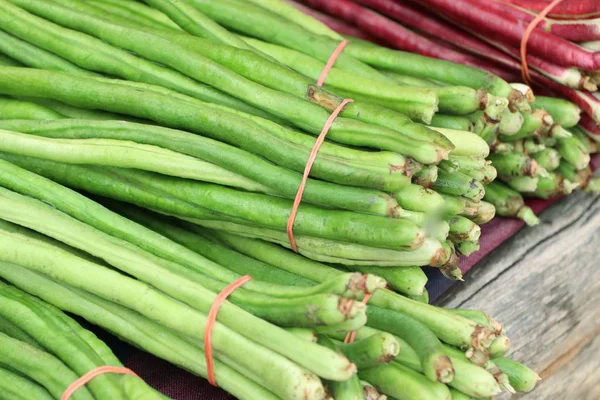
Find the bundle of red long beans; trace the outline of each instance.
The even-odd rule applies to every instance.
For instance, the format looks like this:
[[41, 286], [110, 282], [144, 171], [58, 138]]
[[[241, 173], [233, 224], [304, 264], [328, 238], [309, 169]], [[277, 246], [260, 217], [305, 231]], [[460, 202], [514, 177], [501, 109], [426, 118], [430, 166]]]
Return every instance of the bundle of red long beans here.
[[[332, 28], [344, 34], [357, 36], [357, 27], [363, 38], [368, 37], [391, 47], [485, 69], [498, 75], [510, 82], [522, 82], [521, 43], [529, 23], [552, 1], [546, 0], [324, 0], [301, 0], [300, 2], [328, 15], [315, 15]], [[554, 7], [532, 32], [526, 43], [527, 60], [530, 70], [530, 82], [538, 94], [566, 98], [579, 106], [585, 112], [581, 124], [588, 132], [600, 134], [600, 95], [597, 90], [600, 79], [600, 2], [593, 0], [565, 0]]]

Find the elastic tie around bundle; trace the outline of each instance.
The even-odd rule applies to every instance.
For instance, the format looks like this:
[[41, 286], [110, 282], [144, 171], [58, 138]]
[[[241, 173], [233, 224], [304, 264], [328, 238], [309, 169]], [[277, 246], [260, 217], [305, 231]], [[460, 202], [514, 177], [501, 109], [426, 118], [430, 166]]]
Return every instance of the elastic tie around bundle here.
[[90, 382], [96, 377], [103, 374], [109, 373], [116, 374], [121, 374], [130, 375], [140, 378], [136, 373], [129, 369], [124, 367], [105, 366], [101, 366], [85, 374], [72, 383], [64, 392], [61, 397], [61, 400], [69, 400], [76, 391]]
[[[287, 234], [292, 249], [298, 253], [298, 249], [293, 232], [293, 227], [298, 210], [312, 166], [317, 156], [319, 150], [326, 136], [338, 115], [342, 112], [346, 105], [354, 101], [351, 99], [344, 99], [329, 116], [312, 149], [306, 164], [301, 182], [297, 191], [292, 208], [287, 223]], [[331, 55], [319, 77], [317, 82], [317, 86], [321, 87], [324, 83], [328, 74], [338, 57], [350, 40], [344, 40], [339, 44]]]
[[530, 77], [529, 68], [527, 62], [527, 44], [530, 37], [532, 33], [539, 23], [559, 4], [565, 0], [555, 0], [546, 7], [531, 21], [523, 35], [521, 42], [520, 49], [522, 71], [522, 76], [523, 80], [526, 84], [530, 85]]
[[[353, 343], [355, 339], [356, 333], [355, 331], [351, 331], [353, 332], [348, 332], [344, 340], [344, 343], [349, 344], [349, 343]], [[362, 301], [362, 303], [366, 305], [372, 295], [371, 293], [365, 295]]]
[[207, 379], [210, 384], [216, 387], [218, 387], [215, 376], [212, 343], [212, 333], [214, 326], [216, 323], [216, 317], [221, 306], [229, 296], [238, 288], [242, 286], [253, 278], [248, 275], [244, 275], [233, 282], [223, 289], [216, 297], [209, 311], [206, 324], [204, 336], [204, 345], [205, 357], [207, 368]]

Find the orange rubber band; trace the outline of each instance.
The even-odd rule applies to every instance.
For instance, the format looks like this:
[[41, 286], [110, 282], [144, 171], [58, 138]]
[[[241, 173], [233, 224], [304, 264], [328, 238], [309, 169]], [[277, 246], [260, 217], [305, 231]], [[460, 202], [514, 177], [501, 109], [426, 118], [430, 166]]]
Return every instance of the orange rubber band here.
[[342, 40], [331, 55], [329, 59], [319, 77], [317, 82], [317, 86], [321, 87], [324, 83], [329, 72], [333, 66], [335, 62], [341, 53], [349, 42], [349, 40]]
[[129, 369], [124, 367], [105, 366], [101, 366], [87, 373], [79, 378], [70, 385], [64, 392], [61, 397], [61, 400], [69, 400], [74, 393], [79, 389], [84, 386], [91, 381], [96, 377], [100, 375], [108, 373], [119, 374], [131, 375], [140, 378], [136, 373]]
[[[344, 99], [332, 113], [327, 120], [314, 145], [308, 159], [304, 170], [302, 179], [295, 197], [293, 205], [287, 223], [287, 235], [292, 249], [298, 253], [298, 249], [293, 232], [293, 227], [298, 210], [309, 175], [319, 150], [336, 117], [342, 112], [346, 105], [354, 101], [351, 99]], [[317, 86], [322, 86], [329, 72], [337, 59], [345, 47], [349, 42], [349, 40], [343, 40], [337, 47], [331, 55], [319, 77], [317, 82]]]
[[523, 80], [526, 84], [530, 85], [530, 77], [529, 68], [527, 62], [527, 44], [530, 37], [532, 33], [537, 26], [552, 10], [555, 7], [559, 4], [565, 0], [555, 0], [542, 10], [530, 23], [526, 29], [521, 41], [520, 48], [521, 61], [522, 71], [522, 76]]
[[[348, 344], [354, 342], [356, 334], [356, 332], [352, 331], [347, 334], [344, 340], [344, 343]], [[364, 296], [362, 303], [366, 305], [370, 298], [371, 298], [372, 294], [369, 293]]]
[[224, 288], [216, 297], [209, 311], [206, 324], [204, 336], [204, 347], [207, 370], [207, 378], [209, 383], [214, 386], [218, 387], [215, 376], [214, 369], [214, 364], [211, 338], [213, 329], [216, 322], [216, 318], [219, 310], [222, 304], [227, 298], [232, 293], [238, 288], [242, 286], [253, 278], [248, 275], [244, 275]]

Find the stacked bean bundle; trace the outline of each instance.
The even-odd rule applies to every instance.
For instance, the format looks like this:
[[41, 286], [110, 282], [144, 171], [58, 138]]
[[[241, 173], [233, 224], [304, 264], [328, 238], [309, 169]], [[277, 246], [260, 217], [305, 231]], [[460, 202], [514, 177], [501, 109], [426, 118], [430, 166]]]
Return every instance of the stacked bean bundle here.
[[[494, 182], [487, 188], [485, 200], [495, 205], [498, 215], [519, 217], [531, 225], [537, 223], [537, 218], [525, 204], [522, 195], [544, 198], [569, 194], [577, 187], [593, 192], [598, 192], [598, 181], [593, 178], [589, 167], [590, 153], [596, 153], [598, 136], [594, 134], [596, 125], [584, 116], [583, 124], [579, 126], [581, 108], [566, 100], [534, 95], [530, 88], [522, 84], [512, 84], [513, 88], [519, 91], [532, 102], [530, 109], [522, 107], [515, 114], [505, 110], [499, 117], [487, 112], [477, 111], [471, 114], [453, 115], [442, 109], [428, 122], [433, 126], [475, 131], [492, 146], [492, 155], [488, 157], [503, 182]], [[355, 47], [363, 46], [362, 57], [357, 50], [356, 56], [374, 67], [388, 69], [387, 74], [404, 84], [448, 90], [450, 85], [458, 83], [476, 88], [482, 87], [480, 76], [471, 66], [480, 67], [511, 79], [512, 70], [504, 65], [493, 65], [481, 58], [501, 56], [501, 60], [509, 59], [507, 64], [520, 68], [517, 62], [476, 38], [454, 28], [446, 22], [410, 4], [383, 0], [336, 0], [332, 1], [305, 0], [301, 2], [354, 24], [369, 36], [401, 49], [465, 64], [463, 68], [440, 61], [437, 69], [415, 68], [414, 55], [379, 48], [354, 39]], [[394, 55], [394, 63], [384, 64], [365, 56], [371, 50]], [[355, 33], [352, 29], [325, 16], [324, 21], [346, 33]], [[415, 30], [411, 31], [364, 6], [370, 7]], [[476, 56], [461, 53], [454, 45], [473, 52]], [[341, 38], [337, 33], [322, 28], [324, 34]], [[581, 77], [575, 69], [571, 73]], [[456, 7], [463, 10], [464, 4]], [[483, 114], [486, 119], [477, 119]], [[589, 77], [582, 81], [590, 82]]]
[[[428, 305], [422, 266], [438, 267], [450, 278], [461, 279], [457, 253], [468, 254], [478, 249], [479, 225], [494, 217], [494, 206], [482, 200], [497, 172], [485, 158], [499, 122], [530, 109], [529, 98], [496, 76], [456, 65], [400, 53], [354, 42], [340, 55], [322, 87], [314, 84], [339, 41], [311, 32], [319, 23], [294, 12], [298, 25], [247, 1], [146, 1], [153, 8], [131, 0], [0, 0], [0, 74], [0, 172], [0, 261], [0, 277], [58, 307], [81, 316], [144, 349], [202, 376], [207, 376], [203, 343], [208, 313], [217, 293], [244, 273], [255, 278], [234, 292], [219, 312], [212, 340], [218, 384], [241, 399], [324, 399], [333, 390], [335, 398], [361, 398], [379, 394], [367, 381], [394, 398], [490, 397], [504, 389], [531, 390], [538, 376], [524, 367], [499, 358], [509, 347], [501, 326], [481, 312], [446, 310]], [[300, 254], [290, 252], [286, 224], [316, 136], [345, 97], [354, 99], [334, 122], [314, 164], [293, 227]], [[378, 71], [397, 64], [438, 72], [439, 78], [408, 79], [402, 71]], [[291, 9], [275, 0], [272, 9], [287, 15]], [[358, 340], [353, 344], [338, 343], [352, 331]], [[387, 285], [412, 299], [383, 288]], [[360, 301], [372, 294], [367, 307]]]
[[[0, 353], [2, 362], [0, 364], [0, 398], [8, 400], [51, 400], [60, 398], [63, 394], [78, 378], [99, 367], [110, 366], [117, 370], [123, 366], [108, 347], [91, 332], [83, 328], [74, 320], [56, 308], [14, 287], [0, 281]], [[74, 400], [129, 400], [142, 399], [162, 400], [167, 398], [150, 387], [138, 377], [125, 375], [100, 375], [87, 386], [76, 390], [70, 398]], [[10, 229], [14, 235], [28, 235], [25, 229], [14, 226], [2, 221], [2, 229]], [[0, 261], [0, 269], [15, 270], [12, 265]]]
[[[3, 160], [0, 167], [0, 278], [64, 310], [80, 316], [143, 349], [199, 375], [207, 376], [203, 340], [208, 311], [218, 291], [245, 273], [255, 278], [234, 292], [220, 310], [212, 336], [216, 378], [219, 385], [241, 399], [325, 399], [327, 389], [336, 398], [361, 399], [374, 394], [374, 388], [397, 399], [487, 398], [505, 390], [531, 391], [538, 376], [526, 367], [502, 357], [510, 346], [501, 325], [480, 311], [442, 309], [404, 297], [384, 288], [386, 281], [374, 275], [344, 272], [289, 251], [271, 243], [180, 222], [112, 200], [101, 199], [110, 209], [76, 192]], [[14, 322], [21, 322], [23, 330], [47, 334], [30, 320], [3, 307], [4, 316]], [[355, 332], [356, 341], [350, 345], [341, 343], [349, 332]], [[360, 300], [367, 294], [373, 294], [366, 307]]]
[[[58, 180], [95, 193], [106, 194], [97, 182], [85, 181], [70, 168], [50, 167], [50, 161], [72, 164], [96, 164], [140, 169], [172, 177], [124, 170], [104, 180], [120, 179], [123, 184], [111, 189], [111, 196], [208, 226], [263, 238], [285, 245], [289, 242], [284, 232], [291, 203], [285, 199], [293, 199], [315, 138], [331, 111], [343, 99], [332, 92], [358, 97], [336, 120], [314, 166], [294, 228], [301, 252], [314, 259], [348, 265], [444, 266], [448, 275], [460, 277], [453, 246], [466, 255], [478, 248], [479, 224], [494, 216], [493, 207], [482, 201], [484, 184], [495, 178], [495, 171], [484, 159], [490, 149], [475, 135], [461, 130], [431, 129], [406, 117], [430, 120], [438, 107], [459, 113], [481, 111], [481, 116], [503, 114], [509, 99], [462, 86], [441, 90], [399, 87], [395, 80], [342, 53], [324, 88], [312, 85], [336, 41], [320, 38], [298, 26], [307, 44], [314, 40], [315, 59], [282, 47], [233, 35], [184, 2], [175, 6], [160, 1], [155, 4], [190, 31], [209, 37], [201, 38], [177, 30], [164, 14], [134, 2], [132, 10], [118, 7], [108, 12], [95, 3], [66, 0], [54, 1], [1, 1], [4, 12], [0, 50], [24, 64], [45, 70], [2, 69], [0, 91], [12, 98], [3, 100], [6, 119], [31, 118], [45, 121], [5, 121], [1, 128], [47, 138], [13, 134], [1, 149], [15, 157], [31, 156], [39, 168]], [[502, 87], [501, 94], [526, 107], [526, 100], [501, 80], [490, 77], [492, 85]], [[146, 198], [151, 186], [169, 197], [159, 205]], [[142, 119], [142, 124], [84, 120], [124, 119], [123, 114]], [[308, 69], [298, 73], [279, 63], [291, 58], [301, 59], [295, 66]], [[377, 94], [397, 110], [379, 106], [367, 100]], [[196, 135], [149, 126], [148, 119], [164, 126], [189, 130]], [[225, 15], [238, 6], [224, 3], [215, 9]], [[106, 80], [98, 74], [112, 75], [129, 81]], [[117, 139], [136, 142], [125, 150]], [[194, 16], [187, 24], [180, 20], [182, 13]], [[203, 12], [211, 4], [193, 3]], [[163, 147], [160, 154], [146, 145]], [[98, 144], [106, 148], [101, 155], [95, 149]]]

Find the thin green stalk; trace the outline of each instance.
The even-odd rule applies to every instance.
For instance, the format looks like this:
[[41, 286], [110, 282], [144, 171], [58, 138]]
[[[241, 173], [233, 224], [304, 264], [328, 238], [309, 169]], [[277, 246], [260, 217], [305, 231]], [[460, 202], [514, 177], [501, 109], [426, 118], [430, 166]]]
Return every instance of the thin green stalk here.
[[522, 95], [516, 91], [506, 82], [492, 74], [473, 68], [458, 64], [405, 52], [388, 49], [382, 47], [369, 45], [354, 39], [347, 47], [348, 54], [366, 63], [379, 68], [389, 70], [410, 76], [443, 82], [447, 84], [470, 87], [476, 89], [483, 89], [496, 96], [510, 99], [512, 104], [516, 104], [526, 109], [525, 103], [522, 99]]
[[158, 26], [173, 30], [180, 30], [178, 25], [158, 10], [144, 5], [136, 1], [124, 0], [86, 0], [90, 3], [97, 7], [105, 6], [104, 10], [116, 13], [124, 18], [130, 18], [133, 16], [137, 16], [151, 22], [156, 26]]
[[345, 38], [328, 27], [323, 23], [312, 17], [305, 14], [292, 5], [280, 0], [250, 0], [252, 3], [289, 20], [301, 26], [305, 29], [316, 34], [330, 37], [333, 39], [342, 40]]
[[17, 99], [34, 103], [52, 110], [62, 115], [67, 118], [94, 121], [106, 121], [108, 120], [134, 122], [150, 122], [147, 120], [141, 119], [120, 114], [94, 109], [86, 109], [73, 106], [53, 100], [32, 97], [16, 96]]

